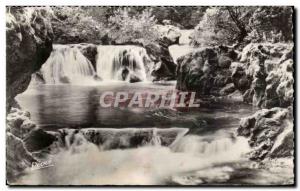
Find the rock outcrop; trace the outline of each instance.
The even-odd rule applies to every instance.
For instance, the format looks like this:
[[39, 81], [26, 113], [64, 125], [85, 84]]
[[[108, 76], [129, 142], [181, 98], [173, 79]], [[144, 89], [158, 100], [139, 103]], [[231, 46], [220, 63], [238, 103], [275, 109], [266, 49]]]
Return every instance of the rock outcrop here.
[[6, 135], [6, 165], [7, 179], [8, 183], [15, 181], [18, 176], [22, 175], [23, 171], [27, 168], [31, 166], [32, 163], [37, 161], [27, 149], [25, 148], [24, 143], [22, 140], [13, 134], [8, 132]]
[[240, 123], [240, 127], [238, 129], [238, 134], [249, 138], [249, 145], [254, 149], [250, 154], [250, 159], [257, 160], [261, 160], [267, 157], [272, 158], [289, 157], [293, 156], [294, 147], [293, 118], [292, 107], [286, 108], [282, 108], [277, 107], [270, 109], [263, 109], [258, 111], [251, 116], [242, 119]]
[[10, 7], [7, 15], [6, 26], [6, 32], [7, 46], [6, 50], [7, 60], [7, 99], [7, 103], [6, 107], [7, 111], [13, 106], [17, 105], [14, 99], [16, 95], [21, 93], [26, 90], [30, 82], [32, 73], [39, 69], [49, 56], [52, 50], [52, 46], [53, 32], [51, 26], [49, 13], [46, 8], [33, 8], [27, 7], [23, 8], [17, 7]]
[[293, 46], [290, 44], [285, 44], [280, 43], [276, 44], [250, 44], [246, 46], [241, 54], [241, 58], [239, 63], [235, 63], [232, 73], [232, 79], [235, 86], [243, 95], [244, 101], [263, 108], [280, 107], [287, 107], [293, 104], [293, 92], [294, 94], [293, 85], [294, 81], [293, 76]]
[[20, 175], [24, 172], [24, 170], [31, 167], [33, 162], [38, 162], [40, 159], [32, 154], [33, 151], [38, 151], [47, 147], [51, 145], [56, 138], [40, 129], [30, 120], [30, 116], [29, 112], [21, 110], [16, 108], [11, 108], [10, 112], [7, 116], [6, 143], [6, 163], [7, 179], [9, 183], [12, 182]]
[[[198, 95], [223, 95], [231, 93], [235, 91], [235, 88], [228, 84], [232, 83], [231, 76], [231, 72], [230, 68], [231, 64], [236, 58], [236, 53], [228, 47], [221, 46], [217, 48], [204, 48], [198, 49], [188, 54], [177, 59], [178, 64], [177, 69], [177, 89], [184, 91], [196, 91]], [[223, 88], [226, 88], [221, 91], [219, 91]]]
[[147, 53], [151, 59], [155, 64], [151, 74], [154, 78], [154, 80], [170, 80], [175, 79], [176, 65], [173, 61], [173, 60], [169, 52], [168, 47], [170, 44], [150, 43], [144, 46], [147, 52]]
[[30, 116], [29, 112], [25, 112], [15, 108], [11, 108], [11, 113], [9, 113], [7, 117], [6, 144], [6, 156], [7, 154], [6, 164], [7, 178], [8, 182], [12, 181], [24, 171], [27, 168], [31, 166], [31, 163], [37, 161], [25, 147], [23, 139], [33, 130], [36, 128], [35, 124], [29, 120]]

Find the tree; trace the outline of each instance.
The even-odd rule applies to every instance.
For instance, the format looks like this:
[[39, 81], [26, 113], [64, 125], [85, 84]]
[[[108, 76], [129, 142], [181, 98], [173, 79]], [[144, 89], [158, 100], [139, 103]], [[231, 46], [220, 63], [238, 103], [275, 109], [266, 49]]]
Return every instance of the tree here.
[[251, 41], [260, 42], [266, 41], [265, 36], [273, 36], [282, 41], [288, 41], [292, 40], [292, 15], [293, 11], [291, 7], [276, 7], [266, 6], [262, 7], [254, 6], [249, 7], [241, 6], [233, 6], [229, 7], [211, 7], [207, 9], [202, 19], [195, 29], [194, 38], [194, 44], [214, 44], [225, 43], [230, 44], [247, 42]]

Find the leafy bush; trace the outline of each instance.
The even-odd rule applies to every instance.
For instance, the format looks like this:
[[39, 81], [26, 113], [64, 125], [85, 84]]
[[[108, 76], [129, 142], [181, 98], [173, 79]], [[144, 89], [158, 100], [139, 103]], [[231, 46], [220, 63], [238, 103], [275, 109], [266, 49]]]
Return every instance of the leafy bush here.
[[157, 22], [155, 18], [152, 14], [152, 9], [145, 9], [139, 14], [130, 14], [131, 8], [120, 8], [115, 11], [113, 16], [109, 17], [108, 22], [109, 33], [108, 34], [110, 39], [112, 39], [118, 43], [122, 43], [136, 41], [143, 39], [143, 41], [154, 41], [159, 38], [156, 30], [154, 26], [155, 26]]

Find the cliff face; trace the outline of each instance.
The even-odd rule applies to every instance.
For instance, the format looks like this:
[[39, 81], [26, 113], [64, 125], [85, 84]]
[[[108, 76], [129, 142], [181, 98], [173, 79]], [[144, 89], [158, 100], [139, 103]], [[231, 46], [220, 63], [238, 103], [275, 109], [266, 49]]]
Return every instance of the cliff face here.
[[283, 44], [280, 43], [276, 44], [249, 44], [242, 50], [240, 62], [236, 64], [235, 68], [232, 73], [232, 79], [236, 88], [243, 94], [243, 98], [245, 102], [251, 103], [256, 106], [264, 108], [279, 107], [287, 107], [293, 104], [293, 85], [294, 81], [293, 76], [293, 46], [290, 44]]
[[39, 69], [49, 56], [52, 50], [52, 44], [53, 34], [50, 21], [49, 19], [51, 12], [44, 8], [28, 8], [10, 7], [7, 15], [6, 24], [6, 34], [7, 46], [6, 51], [7, 59], [7, 93], [6, 108], [8, 113], [7, 118], [7, 128], [6, 151], [7, 161], [6, 159], [7, 177], [7, 181], [12, 182], [15, 178], [23, 173], [23, 170], [31, 166], [32, 162], [36, 162], [36, 160], [26, 148], [24, 142], [24, 140], [32, 130], [36, 130], [36, 127], [34, 123], [30, 121], [30, 114], [12, 107], [19, 107], [14, 98], [16, 95], [21, 93], [26, 90], [31, 79], [31, 74]]
[[241, 120], [238, 131], [240, 135], [249, 137], [249, 143], [254, 149], [250, 156], [253, 159], [275, 158], [282, 157], [292, 157], [294, 148], [293, 115], [293, 110], [294, 92], [293, 85], [294, 81], [293, 74], [293, 44], [286, 44], [278, 43], [276, 44], [250, 44], [246, 46], [242, 52], [240, 61], [233, 70], [232, 77], [235, 86], [243, 95], [243, 100], [256, 106], [262, 108], [267, 108], [258, 111], [253, 115]]
[[6, 50], [7, 60], [7, 103], [6, 107], [8, 112], [11, 107], [17, 105], [14, 99], [15, 96], [25, 91], [29, 84], [31, 78], [31, 74], [39, 69], [49, 56], [52, 50], [52, 44], [53, 34], [49, 18], [50, 12], [44, 8], [27, 8], [11, 7], [7, 15], [6, 26], [7, 27], [6, 34], [7, 46]]

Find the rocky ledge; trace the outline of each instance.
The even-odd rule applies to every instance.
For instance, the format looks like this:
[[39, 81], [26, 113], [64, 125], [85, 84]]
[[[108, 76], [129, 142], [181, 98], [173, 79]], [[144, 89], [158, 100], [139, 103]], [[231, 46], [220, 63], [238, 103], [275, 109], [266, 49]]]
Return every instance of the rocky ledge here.
[[7, 181], [11, 182], [16, 178], [23, 173], [23, 170], [30, 166], [32, 162], [37, 161], [26, 148], [24, 142], [27, 136], [33, 131], [37, 130], [36, 126], [30, 119], [30, 114], [19, 109], [16, 109], [19, 107], [15, 100], [15, 96], [26, 90], [31, 80], [31, 74], [39, 69], [49, 56], [52, 50], [53, 32], [49, 18], [51, 18], [51, 12], [46, 8], [32, 8], [10, 7], [7, 14], [6, 25], [6, 35], [7, 45], [6, 49], [7, 61], [7, 76], [6, 83], [7, 91], [6, 108], [7, 112], [6, 153], [7, 158], [6, 163]]
[[250, 154], [250, 159], [257, 160], [261, 160], [267, 157], [268, 158], [293, 157], [294, 148], [294, 143], [293, 122], [293, 118], [292, 107], [286, 108], [282, 108], [276, 107], [271, 109], [263, 109], [258, 111], [254, 114], [241, 120], [240, 125], [238, 129], [238, 134], [249, 138], [249, 143], [253, 150]]

